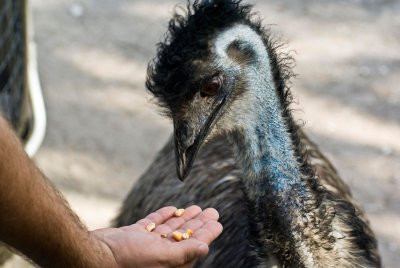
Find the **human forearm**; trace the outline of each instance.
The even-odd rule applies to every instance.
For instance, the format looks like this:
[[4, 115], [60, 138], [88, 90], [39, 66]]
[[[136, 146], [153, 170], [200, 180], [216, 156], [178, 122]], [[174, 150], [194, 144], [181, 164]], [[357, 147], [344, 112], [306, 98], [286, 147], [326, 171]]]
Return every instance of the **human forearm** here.
[[91, 239], [87, 230], [60, 195], [44, 177], [25, 153], [21, 144], [4, 119], [0, 117], [0, 187], [1, 191], [0, 198], [0, 240], [19, 250], [38, 264], [45, 267], [93, 267], [99, 265], [101, 259], [104, 265], [104, 258], [101, 258], [104, 249], [97, 244], [97, 240]]

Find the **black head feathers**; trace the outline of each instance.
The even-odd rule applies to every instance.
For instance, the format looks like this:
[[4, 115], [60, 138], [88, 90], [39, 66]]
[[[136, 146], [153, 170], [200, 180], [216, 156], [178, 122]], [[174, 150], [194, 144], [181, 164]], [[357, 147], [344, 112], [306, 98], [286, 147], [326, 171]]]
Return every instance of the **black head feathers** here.
[[210, 56], [209, 45], [210, 38], [217, 32], [230, 26], [236, 23], [250, 23], [250, 5], [243, 5], [240, 0], [206, 0], [200, 1], [188, 2], [187, 9], [184, 14], [175, 13], [173, 17], [169, 22], [168, 31], [165, 40], [157, 44], [157, 55], [149, 65], [146, 84], [147, 88], [157, 99], [161, 107], [166, 108], [167, 115], [178, 101], [183, 101], [195, 93], [189, 83], [193, 80], [192, 76], [196, 67], [193, 63], [195, 60], [204, 59]]
[[192, 76], [199, 71], [198, 66], [194, 63], [198, 60], [205, 60], [211, 56], [210, 43], [215, 34], [236, 24], [244, 24], [248, 25], [262, 37], [269, 53], [271, 58], [275, 81], [277, 88], [285, 99], [289, 95], [286, 86], [286, 81], [290, 76], [291, 72], [287, 64], [288, 57], [277, 57], [275, 50], [276, 45], [270, 41], [269, 34], [261, 25], [261, 21], [253, 15], [251, 10], [252, 6], [247, 4], [243, 4], [241, 0], [206, 0], [200, 1], [196, 0], [193, 3], [189, 0], [184, 14], [175, 13], [173, 17], [169, 22], [168, 30], [166, 34], [165, 40], [157, 44], [157, 55], [149, 64], [147, 76], [146, 87], [154, 96], [167, 115], [171, 117], [171, 111], [180, 104], [191, 98], [198, 90], [191, 84], [196, 78]]

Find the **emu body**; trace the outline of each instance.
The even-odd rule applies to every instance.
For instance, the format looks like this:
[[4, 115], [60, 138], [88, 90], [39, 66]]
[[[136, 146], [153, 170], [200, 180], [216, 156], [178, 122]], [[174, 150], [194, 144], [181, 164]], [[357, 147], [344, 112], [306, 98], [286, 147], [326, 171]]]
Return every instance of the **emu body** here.
[[[174, 180], [170, 161], [172, 148], [170, 144], [160, 153], [154, 164], [137, 184], [128, 197], [116, 222], [118, 226], [131, 223], [149, 211], [148, 207], [142, 208], [143, 214], [132, 214], [145, 204], [151, 204], [151, 210], [166, 204], [182, 206], [192, 203], [216, 207], [220, 212], [225, 231], [212, 247], [210, 256], [197, 265], [206, 267], [376, 267], [380, 265], [375, 239], [362, 212], [353, 201], [347, 187], [341, 180], [332, 166], [295, 123], [290, 112], [290, 93], [286, 83], [289, 72], [283, 60], [278, 57], [268, 35], [259, 23], [251, 20], [250, 7], [233, 0], [217, 0], [211, 1], [195, 2], [185, 18], [177, 16], [170, 23], [170, 36], [165, 43], [160, 44], [156, 61], [150, 66], [147, 87], [159, 101], [174, 123], [178, 178], [188, 179], [182, 184]], [[215, 84], [215, 76], [224, 82]], [[219, 90], [202, 90], [206, 87]], [[178, 190], [172, 189], [168, 185], [174, 185]], [[235, 152], [230, 149], [233, 143]]]

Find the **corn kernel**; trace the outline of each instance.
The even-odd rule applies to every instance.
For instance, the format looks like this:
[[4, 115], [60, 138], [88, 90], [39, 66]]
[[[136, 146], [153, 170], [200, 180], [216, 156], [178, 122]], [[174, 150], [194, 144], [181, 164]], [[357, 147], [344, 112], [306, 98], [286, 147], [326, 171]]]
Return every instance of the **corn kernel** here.
[[176, 210], [174, 214], [174, 216], [179, 217], [183, 215], [185, 210], [186, 209], [181, 208], [181, 209]]
[[149, 232], [151, 232], [155, 229], [156, 225], [155, 223], [151, 223], [147, 225], [145, 229]]
[[189, 237], [193, 235], [193, 231], [191, 229], [187, 229], [186, 232], [187, 234], [188, 232]]
[[177, 231], [176, 231], [172, 233], [172, 237], [177, 241], [181, 241], [183, 238], [183, 237], [182, 233], [181, 233]]
[[189, 239], [190, 237], [188, 233], [186, 232], [182, 234], [182, 238], [185, 240]]

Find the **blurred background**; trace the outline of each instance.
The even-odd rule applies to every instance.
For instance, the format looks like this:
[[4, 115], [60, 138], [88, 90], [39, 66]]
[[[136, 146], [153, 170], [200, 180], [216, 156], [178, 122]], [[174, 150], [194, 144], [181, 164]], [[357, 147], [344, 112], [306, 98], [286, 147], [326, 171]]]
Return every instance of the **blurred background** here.
[[[66, 197], [74, 209], [90, 229], [108, 226], [131, 187], [152, 161], [154, 156], [167, 140], [172, 130], [171, 123], [159, 115], [144, 87], [147, 63], [155, 53], [155, 45], [162, 37], [175, 6], [186, 2], [177, 0], [81, 0], [29, 0], [33, 16], [35, 39], [37, 45], [39, 72], [47, 113], [47, 127], [45, 139], [34, 159], [41, 169]], [[305, 122], [306, 130], [332, 161], [344, 179], [350, 186], [354, 195], [366, 210], [378, 239], [384, 267], [398, 267], [400, 258], [400, 155], [400, 0], [283, 0], [251, 1], [259, 15], [280, 39], [288, 43], [287, 50], [293, 50], [297, 65], [294, 71], [299, 75], [293, 82], [296, 116]], [[20, 258], [14, 257], [4, 267], [31, 267]]]

